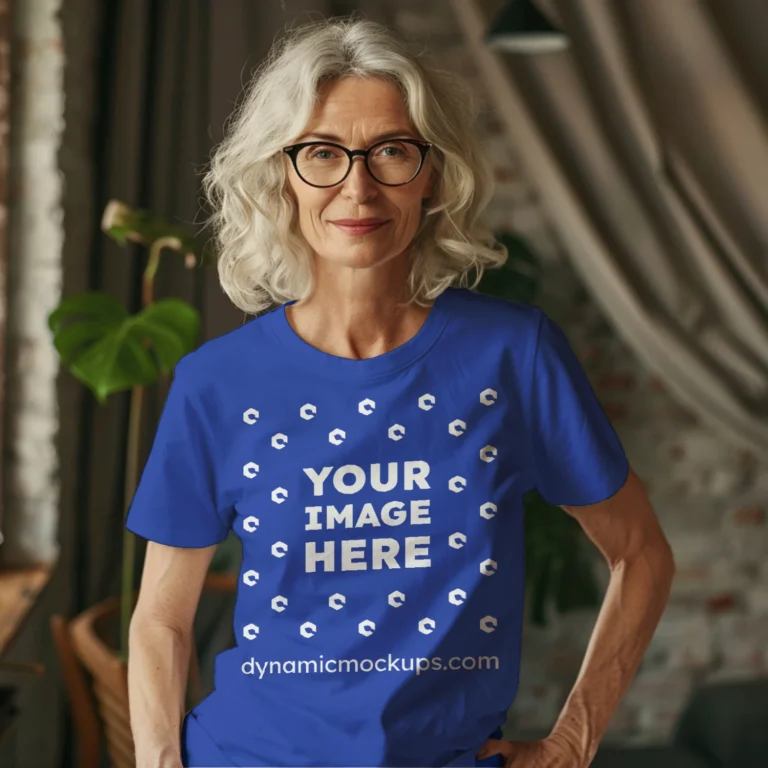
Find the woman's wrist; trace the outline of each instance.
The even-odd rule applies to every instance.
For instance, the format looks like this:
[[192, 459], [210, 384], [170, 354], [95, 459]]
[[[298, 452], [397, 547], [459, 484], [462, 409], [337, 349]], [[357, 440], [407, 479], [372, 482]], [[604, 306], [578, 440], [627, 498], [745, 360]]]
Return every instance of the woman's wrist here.
[[179, 747], [165, 746], [159, 748], [143, 750], [140, 756], [137, 752], [136, 759], [136, 768], [183, 768], [181, 760]]

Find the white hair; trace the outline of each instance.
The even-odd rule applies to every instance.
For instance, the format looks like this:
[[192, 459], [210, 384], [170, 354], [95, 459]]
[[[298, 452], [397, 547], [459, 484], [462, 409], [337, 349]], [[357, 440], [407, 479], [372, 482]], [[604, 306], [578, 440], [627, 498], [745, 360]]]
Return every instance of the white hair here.
[[413, 126], [423, 139], [433, 143], [434, 192], [424, 206], [420, 225], [408, 249], [413, 260], [407, 284], [412, 301], [425, 306], [451, 284], [475, 288], [485, 268], [499, 268], [507, 260], [507, 250], [479, 218], [493, 196], [494, 176], [472, 128], [478, 110], [472, 91], [462, 79], [429, 63], [422, 52], [412, 51], [406, 38], [377, 22], [355, 15], [306, 23], [292, 30], [276, 43], [254, 73], [243, 100], [227, 122], [225, 137], [214, 151], [202, 183], [211, 206], [210, 222], [215, 234], [219, 278], [223, 291], [239, 309], [255, 315], [275, 304], [309, 296], [313, 288], [311, 249], [299, 230], [296, 206], [286, 189], [287, 175], [281, 149], [302, 133], [311, 118], [322, 86], [345, 76], [384, 78], [400, 89]]

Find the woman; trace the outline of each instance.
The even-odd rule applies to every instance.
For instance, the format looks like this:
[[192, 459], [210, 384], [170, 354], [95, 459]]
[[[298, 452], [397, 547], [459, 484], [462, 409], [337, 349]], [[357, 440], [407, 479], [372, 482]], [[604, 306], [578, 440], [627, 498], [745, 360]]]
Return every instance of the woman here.
[[[539, 309], [472, 291], [484, 268], [499, 268], [507, 257], [478, 219], [492, 195], [491, 173], [473, 134], [471, 97], [454, 78], [431, 67], [390, 31], [367, 20], [348, 18], [300, 27], [280, 43], [255, 78], [205, 177], [220, 243], [220, 283], [235, 305], [258, 318], [204, 345], [180, 361], [147, 464], [129, 513], [127, 527], [149, 540], [138, 604], [131, 624], [129, 678], [131, 716], [139, 768], [174, 766], [586, 766], [640, 661], [666, 601], [673, 570], [671, 553], [644, 492], [560, 328]], [[524, 589], [522, 496], [533, 487], [577, 518], [611, 566], [611, 581], [582, 672], [549, 738], [517, 744], [500, 736], [517, 685]], [[215, 691], [184, 717], [183, 698], [195, 610], [213, 551], [232, 529], [242, 541], [243, 559], [234, 623], [237, 644], [217, 657]]]

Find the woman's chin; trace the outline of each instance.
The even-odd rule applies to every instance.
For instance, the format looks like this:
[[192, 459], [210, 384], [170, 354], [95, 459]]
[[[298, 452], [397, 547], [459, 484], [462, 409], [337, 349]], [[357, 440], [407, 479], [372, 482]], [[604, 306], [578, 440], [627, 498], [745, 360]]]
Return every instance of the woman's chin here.
[[374, 268], [390, 261], [391, 257], [389, 251], [373, 250], [359, 251], [355, 252], [348, 248], [342, 254], [335, 252], [332, 256], [322, 257], [324, 262], [353, 269]]

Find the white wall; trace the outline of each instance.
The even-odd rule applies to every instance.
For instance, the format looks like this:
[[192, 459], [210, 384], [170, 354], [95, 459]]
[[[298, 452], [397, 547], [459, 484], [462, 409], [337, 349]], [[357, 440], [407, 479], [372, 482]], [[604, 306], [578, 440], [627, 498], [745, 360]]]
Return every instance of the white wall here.
[[8, 335], [6, 369], [5, 502], [3, 520], [5, 540], [0, 552], [4, 564], [40, 563], [53, 560], [57, 555], [58, 462], [55, 443], [58, 419], [55, 381], [59, 365], [47, 325], [47, 315], [59, 301], [62, 270], [61, 257], [63, 238], [61, 197], [62, 185], [57, 158], [63, 126], [63, 44], [58, 13], [62, 0], [25, 0], [14, 4], [12, 99], [10, 214]]

